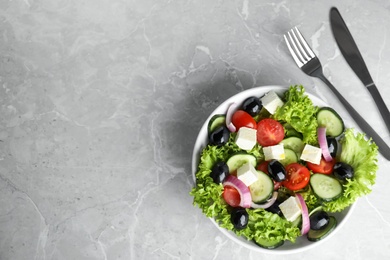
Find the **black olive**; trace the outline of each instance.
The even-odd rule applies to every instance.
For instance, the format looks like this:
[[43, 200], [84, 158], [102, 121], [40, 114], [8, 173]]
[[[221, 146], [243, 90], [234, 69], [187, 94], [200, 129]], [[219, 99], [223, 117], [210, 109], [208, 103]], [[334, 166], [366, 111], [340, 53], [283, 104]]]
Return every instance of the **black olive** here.
[[262, 108], [262, 103], [260, 99], [256, 97], [249, 97], [244, 101], [242, 106], [244, 111], [245, 111], [252, 116], [255, 116], [259, 114]]
[[338, 162], [334, 165], [333, 170], [333, 172], [336, 177], [341, 180], [349, 179], [353, 177], [354, 175], [354, 171], [352, 167], [348, 164], [343, 162]]
[[321, 210], [321, 211], [314, 212], [310, 217], [310, 229], [315, 230], [321, 230], [323, 229], [327, 226], [329, 222], [329, 218], [328, 214], [324, 211]]
[[230, 132], [227, 128], [227, 127], [223, 125], [218, 127], [210, 134], [209, 139], [209, 141], [211, 145], [222, 146], [228, 142], [230, 136]]
[[249, 218], [249, 216], [247, 212], [244, 208], [234, 208], [231, 213], [231, 221], [235, 228], [238, 230], [245, 228], [247, 226]]
[[265, 210], [275, 214], [279, 214], [277, 215], [281, 216], [283, 215], [279, 207], [280, 203], [277, 199], [271, 206], [265, 209]]
[[338, 148], [338, 143], [336, 139], [336, 138], [328, 136], [325, 138], [327, 139], [328, 149], [330, 153], [330, 154], [333, 158], [336, 157]]
[[219, 162], [217, 162], [212, 168], [210, 175], [212, 178], [214, 182], [218, 184], [223, 182], [229, 174], [229, 168], [227, 164], [225, 162], [221, 161]]
[[286, 171], [284, 167], [279, 161], [274, 159], [275, 160], [271, 160], [268, 165], [268, 170], [269, 174], [275, 181], [280, 182], [285, 180], [286, 178]]

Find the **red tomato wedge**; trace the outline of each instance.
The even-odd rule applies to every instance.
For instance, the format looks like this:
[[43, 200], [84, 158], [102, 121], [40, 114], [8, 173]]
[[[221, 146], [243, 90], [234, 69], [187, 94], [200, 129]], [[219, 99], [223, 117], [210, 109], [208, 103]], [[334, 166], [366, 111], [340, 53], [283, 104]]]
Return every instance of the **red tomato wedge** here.
[[233, 207], [238, 207], [240, 204], [241, 198], [239, 192], [234, 187], [230, 186], [225, 186], [224, 189], [223, 193], [223, 197], [227, 204]]
[[334, 158], [330, 161], [328, 162], [322, 157], [319, 165], [313, 163], [307, 162], [306, 163], [307, 167], [315, 173], [320, 173], [328, 175], [332, 173], [333, 172], [333, 168], [336, 162], [336, 161]]
[[[258, 170], [263, 172], [267, 174], [269, 174], [268, 171], [268, 167], [269, 161], [263, 161], [263, 162], [259, 164], [256, 168]], [[274, 190], [278, 190], [280, 188], [281, 184], [281, 182], [277, 182], [274, 180], [273, 179], [274, 186]]]
[[257, 165], [256, 169], [261, 171], [267, 174], [268, 174], [268, 167], [269, 161], [263, 161], [263, 162], [258, 165]]
[[275, 120], [270, 118], [266, 118], [258, 122], [257, 127], [257, 139], [258, 143], [262, 146], [271, 146], [276, 145], [281, 142], [284, 138], [285, 133], [282, 124]]
[[231, 120], [233, 124], [236, 128], [236, 131], [238, 131], [238, 129], [242, 127], [246, 127], [256, 129], [257, 124], [253, 117], [248, 113], [242, 110], [238, 110], [232, 115], [232, 119]]
[[286, 180], [282, 182], [282, 185], [289, 189], [293, 191], [299, 190], [303, 188], [309, 183], [310, 177], [310, 173], [309, 169], [302, 165], [298, 163], [291, 163], [285, 167], [287, 175]]

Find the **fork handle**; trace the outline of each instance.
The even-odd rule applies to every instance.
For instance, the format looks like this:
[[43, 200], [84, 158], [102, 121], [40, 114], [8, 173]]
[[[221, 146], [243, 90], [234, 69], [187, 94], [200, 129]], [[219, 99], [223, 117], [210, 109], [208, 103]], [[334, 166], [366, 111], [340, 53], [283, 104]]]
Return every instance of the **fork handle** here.
[[325, 76], [321, 75], [317, 75], [317, 77], [323, 81], [333, 92], [344, 106], [346, 109], [363, 132], [365, 132], [368, 137], [371, 137], [378, 147], [379, 150], [384, 157], [388, 160], [390, 160], [390, 149], [389, 147], [384, 141], [374, 130], [363, 118], [349, 103], [337, 90], [328, 80]]

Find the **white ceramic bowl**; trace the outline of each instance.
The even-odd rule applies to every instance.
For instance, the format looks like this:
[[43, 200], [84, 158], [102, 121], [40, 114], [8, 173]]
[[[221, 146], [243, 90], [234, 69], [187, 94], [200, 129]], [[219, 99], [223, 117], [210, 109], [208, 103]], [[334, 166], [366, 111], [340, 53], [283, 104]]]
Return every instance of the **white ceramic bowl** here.
[[[249, 241], [245, 238], [239, 237], [233, 232], [220, 227], [211, 217], [210, 219], [218, 228], [218, 229], [228, 237], [239, 244], [255, 251], [271, 254], [289, 254], [301, 252], [312, 248], [318, 246], [328, 240], [337, 232], [338, 232], [351, 214], [356, 204], [355, 202], [353, 205], [347, 208], [342, 213], [331, 213], [337, 220], [337, 226], [329, 235], [317, 242], [311, 242], [305, 236], [297, 238], [296, 242], [294, 243], [287, 241], [282, 246], [275, 249], [265, 249], [260, 247], [253, 242]], [[196, 179], [195, 175], [197, 171], [201, 152], [208, 142], [208, 137], [207, 129], [208, 123], [212, 116], [216, 114], [226, 114], [229, 105], [234, 102], [241, 104], [247, 97], [254, 96], [260, 97], [272, 90], [281, 95], [289, 88], [278, 86], [261, 86], [244, 91], [237, 94], [228, 99], [212, 112], [203, 125], [199, 133], [194, 147], [192, 161], [192, 171], [194, 183]], [[306, 95], [312, 100], [314, 105], [321, 107], [328, 106], [324, 101], [306, 92]]]

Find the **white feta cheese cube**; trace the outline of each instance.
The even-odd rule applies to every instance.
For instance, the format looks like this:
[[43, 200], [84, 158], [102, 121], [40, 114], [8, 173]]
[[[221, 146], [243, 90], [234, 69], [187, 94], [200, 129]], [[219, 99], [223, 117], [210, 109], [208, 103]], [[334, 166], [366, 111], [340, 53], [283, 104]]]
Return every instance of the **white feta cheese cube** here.
[[237, 178], [241, 180], [245, 185], [249, 187], [252, 184], [258, 180], [256, 179], [258, 179], [256, 170], [250, 162], [247, 162], [239, 168], [237, 170]]
[[307, 161], [318, 165], [319, 164], [320, 164], [322, 153], [321, 148], [306, 144], [304, 148], [300, 157], [301, 160]]
[[280, 98], [274, 91], [270, 91], [261, 98], [261, 101], [263, 106], [270, 114], [274, 114], [275, 113], [277, 108], [281, 106], [283, 106], [284, 103]]
[[244, 150], [251, 150], [255, 145], [257, 141], [257, 130], [255, 129], [250, 128], [246, 127], [241, 127], [238, 131], [238, 132], [236, 136], [235, 142], [238, 146], [239, 147]]
[[280, 144], [272, 146], [264, 147], [263, 146], [263, 150], [265, 158], [266, 161], [274, 159], [278, 160], [282, 160], [285, 159], [284, 145], [282, 143]]
[[300, 205], [295, 196], [292, 196], [290, 197], [279, 205], [279, 207], [284, 216], [287, 220], [291, 222], [301, 215], [302, 211]]

